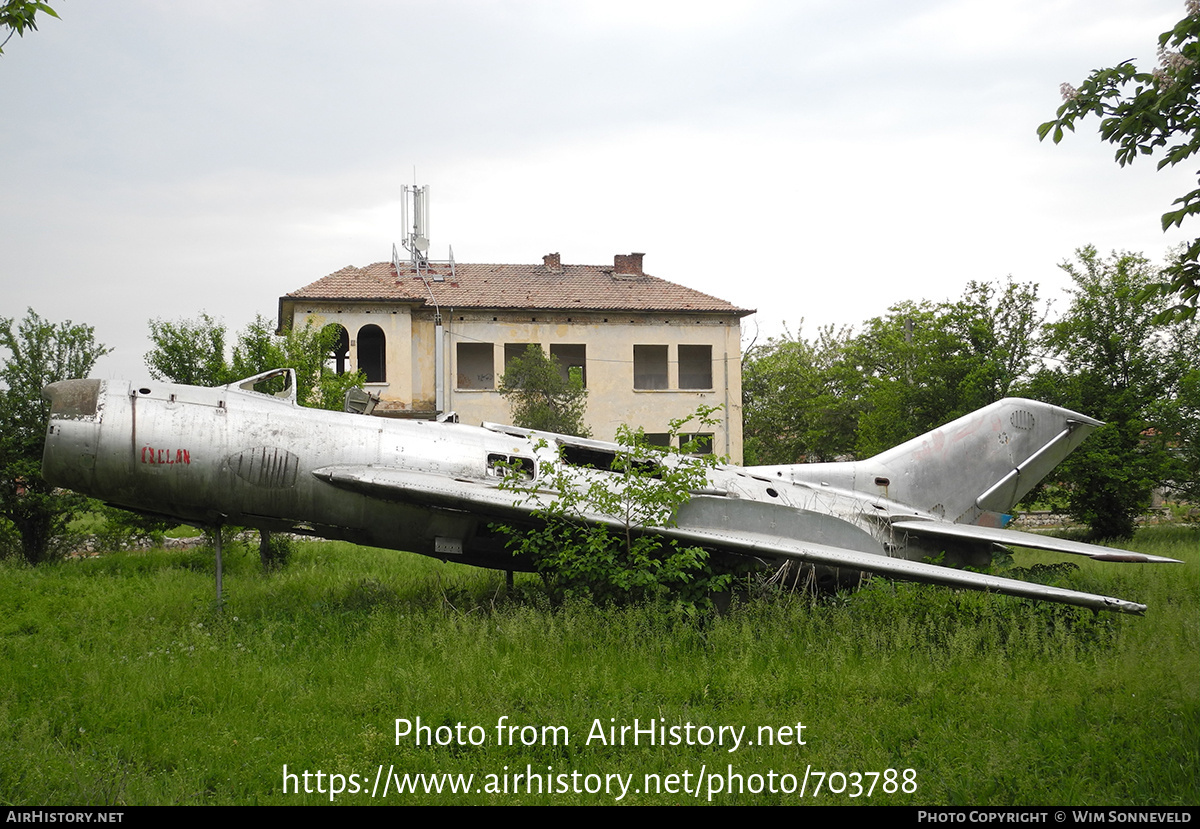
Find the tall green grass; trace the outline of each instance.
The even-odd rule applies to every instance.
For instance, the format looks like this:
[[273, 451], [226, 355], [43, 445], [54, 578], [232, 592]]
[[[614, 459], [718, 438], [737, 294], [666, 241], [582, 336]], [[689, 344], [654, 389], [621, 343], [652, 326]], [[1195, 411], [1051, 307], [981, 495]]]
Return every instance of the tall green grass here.
[[[1186, 560], [1185, 565], [1144, 566], [1084, 561], [1056, 583], [1147, 603], [1145, 618], [1124, 617], [983, 594], [877, 581], [855, 594], [816, 601], [792, 594], [737, 602], [719, 618], [659, 608], [548, 607], [529, 576], [506, 592], [502, 575], [401, 554], [326, 542], [299, 545], [292, 566], [266, 577], [259, 572], [256, 550], [236, 549], [226, 557], [224, 611], [215, 609], [210, 552], [118, 554], [33, 568], [7, 562], [0, 565], [0, 797], [5, 805], [329, 803], [328, 794], [283, 794], [283, 769], [374, 777], [377, 767], [405, 772], [486, 774], [507, 772], [634, 774], [634, 784], [622, 803], [706, 802], [706, 795], [634, 793], [645, 776], [733, 770], [739, 774], [916, 770], [916, 793], [884, 793], [881, 779], [869, 797], [808, 793], [718, 793], [714, 803], [1063, 804], [1195, 804], [1200, 801], [1200, 589], [1200, 532], [1183, 528], [1144, 529], [1130, 547]], [[805, 745], [720, 747], [584, 744], [593, 722], [745, 726], [750, 740], [760, 726], [804, 726]], [[341, 795], [340, 803], [610, 803], [607, 794], [511, 793], [505, 794]], [[396, 744], [394, 720], [419, 718], [427, 725], [482, 725], [486, 744], [417, 747], [409, 737]], [[497, 745], [495, 723], [505, 715], [510, 725], [567, 726], [570, 745]], [[1021, 566], [1067, 558], [1021, 552]]]

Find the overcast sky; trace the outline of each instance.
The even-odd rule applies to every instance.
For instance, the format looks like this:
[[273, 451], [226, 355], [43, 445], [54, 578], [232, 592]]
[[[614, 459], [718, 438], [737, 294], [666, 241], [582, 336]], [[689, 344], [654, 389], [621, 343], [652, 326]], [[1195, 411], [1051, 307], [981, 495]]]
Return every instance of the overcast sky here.
[[9, 41], [0, 62], [0, 317], [22, 317], [29, 306], [49, 319], [87, 322], [113, 351], [94, 376], [143, 378], [148, 319], [192, 317], [204, 310], [239, 330], [259, 312], [274, 317], [278, 297], [342, 267], [386, 260], [401, 237], [400, 187], [414, 181], [431, 186], [431, 255], [443, 259], [452, 244], [457, 261], [534, 263], [557, 250], [565, 263], [610, 264], [614, 253], [645, 252], [646, 271], [759, 311], [743, 323], [744, 336], [860, 322], [905, 299], [958, 297], [968, 279], [1036, 281], [1062, 307], [1066, 278], [1056, 266], [1082, 245], [1144, 252], [1158, 261], [1187, 234], [1160, 232], [1159, 216], [1189, 187], [1189, 168], [1156, 172], [1152, 160], [1121, 170], [1089, 121], [1059, 146], [1038, 143], [1035, 129], [1060, 106], [1059, 84], [1132, 57], [1151, 68], [1158, 34], [1183, 17], [1183, 0], [884, 0], [500, 2], [388, 2], [60, 0], [37, 32]]

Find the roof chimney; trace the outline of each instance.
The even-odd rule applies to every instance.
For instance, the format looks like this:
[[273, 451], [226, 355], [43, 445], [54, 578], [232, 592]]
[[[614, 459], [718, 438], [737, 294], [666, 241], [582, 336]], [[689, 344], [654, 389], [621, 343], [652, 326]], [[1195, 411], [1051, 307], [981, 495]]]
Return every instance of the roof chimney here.
[[617, 275], [628, 275], [643, 276], [643, 261], [644, 253], [635, 252], [627, 255], [618, 254], [614, 256], [614, 273]]
[[554, 272], [562, 272], [561, 260], [560, 253], [556, 252], [554, 253], [550, 253], [543, 256], [543, 263], [547, 271]]

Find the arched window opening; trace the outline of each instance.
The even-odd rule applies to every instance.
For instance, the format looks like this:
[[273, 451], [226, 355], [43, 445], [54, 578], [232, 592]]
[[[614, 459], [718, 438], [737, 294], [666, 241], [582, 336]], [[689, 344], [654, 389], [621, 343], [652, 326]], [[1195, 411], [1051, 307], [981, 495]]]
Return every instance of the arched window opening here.
[[342, 326], [334, 322], [324, 327], [322, 334], [330, 344], [330, 350], [326, 355], [326, 365], [339, 375], [346, 373], [349, 367], [349, 353], [350, 343], [348, 331]]
[[357, 339], [358, 368], [365, 376], [367, 382], [386, 382], [385, 357], [385, 337], [381, 328], [373, 324], [364, 326], [358, 333]]

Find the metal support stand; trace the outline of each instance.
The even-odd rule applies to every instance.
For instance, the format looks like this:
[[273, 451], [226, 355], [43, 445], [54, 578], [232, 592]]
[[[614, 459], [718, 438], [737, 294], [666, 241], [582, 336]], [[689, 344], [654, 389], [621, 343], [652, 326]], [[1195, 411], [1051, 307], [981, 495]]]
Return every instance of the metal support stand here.
[[217, 524], [215, 528], [214, 548], [215, 552], [215, 565], [216, 599], [217, 609], [221, 610], [223, 606], [222, 587], [222, 538], [221, 525]]

